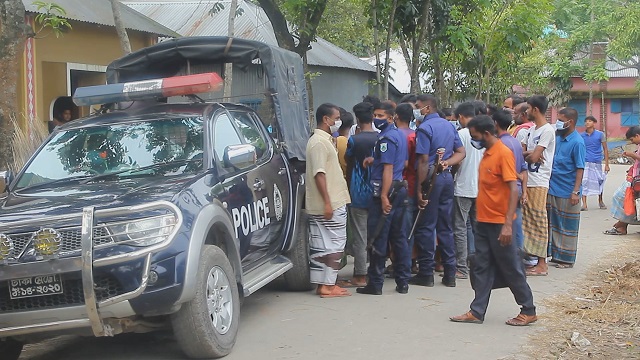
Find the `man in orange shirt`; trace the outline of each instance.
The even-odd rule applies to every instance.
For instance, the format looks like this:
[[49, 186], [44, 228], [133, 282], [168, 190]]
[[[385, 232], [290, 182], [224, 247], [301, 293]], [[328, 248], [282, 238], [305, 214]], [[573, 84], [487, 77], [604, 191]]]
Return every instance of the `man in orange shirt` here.
[[495, 122], [488, 116], [477, 116], [468, 123], [473, 147], [486, 149], [479, 166], [479, 185], [476, 209], [477, 224], [475, 238], [475, 261], [471, 270], [475, 295], [468, 312], [462, 315], [451, 317], [450, 321], [470, 323], [483, 323], [490, 295], [497, 277], [504, 281], [505, 285], [509, 287], [521, 309], [520, 315], [505, 322], [509, 325], [522, 326], [538, 321], [531, 290], [527, 283], [524, 266], [516, 245], [512, 240], [512, 225], [518, 200], [517, 177], [514, 154], [496, 136]]

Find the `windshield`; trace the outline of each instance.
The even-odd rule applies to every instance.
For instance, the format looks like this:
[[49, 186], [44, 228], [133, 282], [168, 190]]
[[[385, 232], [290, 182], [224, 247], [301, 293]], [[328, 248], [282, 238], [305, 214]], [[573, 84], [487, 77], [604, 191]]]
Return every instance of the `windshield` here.
[[[68, 130], [55, 134], [34, 158], [17, 182], [17, 188], [23, 188], [41, 184], [62, 182], [66, 179], [108, 175], [113, 172], [116, 179], [134, 176], [177, 175], [202, 169], [203, 139], [203, 119], [199, 117], [187, 117], [162, 120], [152, 120], [133, 123], [105, 125]], [[145, 171], [134, 171], [141, 168]]]

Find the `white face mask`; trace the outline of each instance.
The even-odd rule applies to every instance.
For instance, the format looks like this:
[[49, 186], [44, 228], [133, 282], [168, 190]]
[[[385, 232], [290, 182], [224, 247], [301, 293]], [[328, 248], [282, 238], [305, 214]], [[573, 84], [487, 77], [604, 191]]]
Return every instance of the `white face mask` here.
[[332, 134], [338, 131], [341, 125], [342, 125], [342, 121], [340, 120], [336, 120], [334, 124], [330, 126], [330, 131]]
[[565, 129], [565, 122], [558, 120], [557, 119], [555, 126], [556, 124], [556, 130], [561, 130], [561, 131]]
[[415, 109], [414, 108], [413, 113], [415, 120], [419, 121], [423, 121], [425, 116], [421, 114], [421, 109]]

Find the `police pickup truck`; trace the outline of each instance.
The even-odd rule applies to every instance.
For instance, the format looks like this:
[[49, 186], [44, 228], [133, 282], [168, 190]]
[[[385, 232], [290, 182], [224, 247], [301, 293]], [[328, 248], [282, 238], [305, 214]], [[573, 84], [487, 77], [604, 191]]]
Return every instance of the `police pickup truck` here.
[[[0, 358], [18, 359], [23, 343], [67, 333], [94, 336], [110, 336], [126, 332], [143, 332], [171, 327], [184, 353], [190, 358], [215, 358], [227, 355], [234, 345], [238, 329], [241, 300], [280, 276], [292, 290], [309, 290], [308, 232], [303, 211], [305, 143], [309, 135], [307, 102], [301, 60], [296, 54], [254, 41], [212, 37], [198, 37], [169, 40], [118, 59], [107, 68], [108, 85], [76, 89], [74, 100], [79, 106], [110, 103], [125, 110], [115, 110], [71, 122], [55, 130], [17, 174], [2, 172], [0, 181]], [[229, 62], [248, 71], [258, 69], [264, 77], [273, 118], [261, 118], [252, 108], [237, 104], [203, 101], [193, 93], [216, 93], [223, 81], [215, 72], [190, 73], [193, 68], [210, 68]], [[166, 99], [188, 94], [193, 101], [177, 102]]]

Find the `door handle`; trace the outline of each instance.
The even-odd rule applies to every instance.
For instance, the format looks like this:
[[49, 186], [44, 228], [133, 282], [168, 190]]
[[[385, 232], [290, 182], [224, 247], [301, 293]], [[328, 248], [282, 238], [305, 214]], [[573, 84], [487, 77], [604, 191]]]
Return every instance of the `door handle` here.
[[279, 169], [278, 174], [279, 175], [285, 175], [287, 170], [285, 167], [283, 167]]
[[254, 190], [257, 191], [261, 191], [265, 183], [262, 179], [255, 179], [253, 186]]

